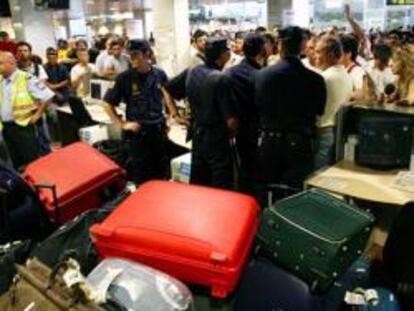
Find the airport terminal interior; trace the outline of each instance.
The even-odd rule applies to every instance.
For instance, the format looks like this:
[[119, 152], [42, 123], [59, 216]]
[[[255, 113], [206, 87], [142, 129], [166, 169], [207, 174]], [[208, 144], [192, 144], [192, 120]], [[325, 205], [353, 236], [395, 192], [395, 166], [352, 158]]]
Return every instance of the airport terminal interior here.
[[414, 311], [414, 32], [414, 0], [0, 0], [0, 311], [410, 311]]

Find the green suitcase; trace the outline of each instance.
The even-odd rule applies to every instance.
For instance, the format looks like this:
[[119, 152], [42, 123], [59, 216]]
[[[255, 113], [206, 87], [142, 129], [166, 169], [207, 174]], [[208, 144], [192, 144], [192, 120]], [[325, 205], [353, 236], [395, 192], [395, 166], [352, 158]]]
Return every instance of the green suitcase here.
[[264, 210], [261, 226], [257, 237], [260, 250], [271, 259], [308, 283], [313, 291], [324, 292], [331, 286], [336, 279], [342, 275], [363, 252], [370, 234], [374, 220], [373, 216], [369, 213], [327, 194], [314, 190], [309, 190], [283, 200]]

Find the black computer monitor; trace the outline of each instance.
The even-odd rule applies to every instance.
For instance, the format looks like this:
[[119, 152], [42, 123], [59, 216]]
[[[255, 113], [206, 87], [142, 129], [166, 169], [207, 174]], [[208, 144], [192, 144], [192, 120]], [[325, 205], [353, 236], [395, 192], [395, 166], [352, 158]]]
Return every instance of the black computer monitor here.
[[0, 0], [0, 17], [11, 17], [11, 12], [9, 2], [9, 0]]
[[80, 127], [84, 127], [91, 126], [97, 124], [93, 120], [89, 112], [86, 108], [81, 98], [74, 96], [70, 96], [68, 100], [70, 108], [73, 114], [74, 118], [79, 125]]
[[414, 5], [414, 0], [387, 0], [387, 5]]
[[64, 10], [69, 10], [70, 8], [70, 0], [48, 0], [48, 7], [49, 9]]
[[413, 119], [409, 117], [397, 115], [365, 115], [360, 118], [358, 126], [358, 145], [355, 160], [357, 164], [374, 168], [379, 169], [408, 168], [410, 163], [410, 159], [413, 141]]

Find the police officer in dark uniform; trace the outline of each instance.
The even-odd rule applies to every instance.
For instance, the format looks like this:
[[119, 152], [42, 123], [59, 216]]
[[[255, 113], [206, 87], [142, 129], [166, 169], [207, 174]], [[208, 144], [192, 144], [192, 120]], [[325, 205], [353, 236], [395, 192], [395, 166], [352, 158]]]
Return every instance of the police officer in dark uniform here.
[[254, 166], [257, 148], [258, 132], [258, 112], [255, 103], [255, 73], [264, 66], [266, 59], [265, 40], [263, 36], [252, 33], [244, 37], [244, 42], [243, 49], [245, 57], [239, 64], [227, 70], [225, 73], [230, 79], [230, 90], [232, 93], [231, 99], [235, 101], [234, 106], [237, 106], [237, 116], [240, 122], [240, 125], [236, 135], [236, 145], [240, 160], [239, 181], [239, 185], [238, 189], [243, 192], [253, 194], [254, 190], [253, 188]]
[[259, 139], [257, 171], [258, 181], [262, 191], [270, 184], [281, 184], [297, 190], [302, 188], [305, 177], [311, 172], [314, 155], [313, 145], [316, 133], [316, 123], [318, 115], [322, 115], [324, 111], [326, 102], [326, 89], [323, 77], [305, 68], [300, 59], [300, 55], [304, 47], [305, 39], [303, 30], [298, 27], [289, 27], [279, 32], [279, 48], [281, 55], [281, 61], [274, 65], [261, 70], [256, 77], [256, 98], [259, 112], [261, 131]]
[[[168, 171], [168, 159], [166, 151], [167, 136], [163, 111], [163, 104], [165, 94], [164, 89], [167, 79], [165, 72], [151, 65], [150, 44], [144, 40], [132, 40], [128, 42], [127, 49], [130, 56], [132, 68], [120, 74], [116, 79], [114, 86], [105, 96], [107, 112], [113, 121], [124, 131], [124, 135], [130, 155], [132, 159], [131, 172], [134, 182], [140, 184], [151, 179], [165, 179]], [[126, 121], [122, 120], [118, 115], [115, 108], [122, 102], [126, 103]]]
[[226, 94], [225, 90], [229, 88], [228, 79], [220, 72], [230, 57], [230, 51], [227, 45], [227, 39], [221, 38], [212, 38], [207, 40], [205, 53], [206, 63], [186, 70], [175, 78], [168, 84], [167, 89], [171, 95], [177, 99], [187, 98], [190, 105], [193, 130], [192, 160], [190, 181], [192, 183], [228, 189], [232, 188], [234, 184], [233, 173], [233, 159], [229, 141], [230, 136], [237, 128], [237, 120], [230, 100], [226, 99]]

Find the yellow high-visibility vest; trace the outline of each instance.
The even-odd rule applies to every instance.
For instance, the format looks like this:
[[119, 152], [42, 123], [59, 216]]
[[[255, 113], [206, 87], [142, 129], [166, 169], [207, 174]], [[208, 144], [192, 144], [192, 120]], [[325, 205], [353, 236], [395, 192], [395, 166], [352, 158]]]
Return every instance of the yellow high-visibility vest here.
[[[29, 79], [28, 73], [18, 70], [15, 78], [12, 85], [11, 95], [12, 109], [14, 121], [21, 126], [26, 126], [30, 123], [31, 118], [37, 109], [35, 102], [28, 90], [27, 83], [28, 77]], [[3, 89], [4, 88], [0, 87], [0, 107], [3, 103]], [[3, 127], [0, 123], [0, 129]]]

